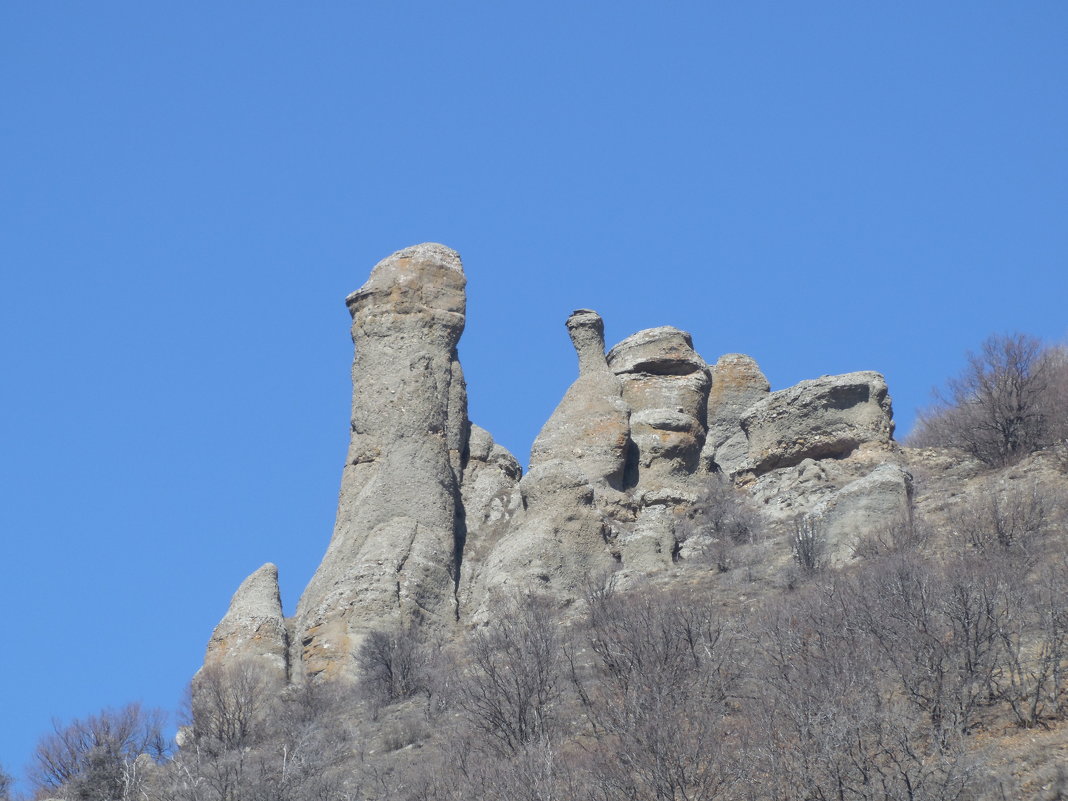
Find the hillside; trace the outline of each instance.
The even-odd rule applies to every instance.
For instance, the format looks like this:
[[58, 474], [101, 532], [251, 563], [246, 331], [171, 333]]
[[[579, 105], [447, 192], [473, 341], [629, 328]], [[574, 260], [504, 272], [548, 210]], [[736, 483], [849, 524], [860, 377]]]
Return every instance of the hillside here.
[[877, 371], [821, 376], [773, 393], [755, 360], [737, 353], [706, 362], [685, 332], [668, 326], [636, 332], [606, 352], [603, 321], [594, 310], [577, 309], [565, 321], [578, 360], [578, 375], [533, 444], [528, 469], [468, 418], [466, 388], [457, 348], [466, 320], [466, 280], [458, 253], [426, 243], [399, 251], [378, 264], [362, 288], [348, 297], [354, 344], [352, 426], [332, 540], [293, 617], [283, 615], [276, 567], [269, 562], [242, 582], [209, 642], [175, 751], [114, 748], [93, 768], [53, 777], [52, 788], [72, 798], [263, 799], [943, 799], [1062, 798], [1068, 796], [1068, 452], [1053, 444], [996, 469], [957, 449], [904, 447], [895, 440], [891, 389]]

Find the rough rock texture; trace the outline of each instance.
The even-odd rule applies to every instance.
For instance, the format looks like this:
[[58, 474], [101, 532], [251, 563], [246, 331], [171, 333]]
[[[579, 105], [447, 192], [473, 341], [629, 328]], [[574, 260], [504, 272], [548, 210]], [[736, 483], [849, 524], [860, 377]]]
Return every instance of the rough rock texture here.
[[288, 649], [288, 636], [280, 598], [277, 566], [269, 563], [262, 566], [243, 581], [232, 598], [228, 611], [215, 629], [208, 644], [204, 663], [229, 665], [238, 662], [251, 661], [263, 669], [268, 676], [283, 682], [289, 679]]
[[582, 309], [573, 312], [567, 321], [568, 331], [578, 356], [579, 375], [539, 433], [532, 447], [530, 461], [531, 470], [553, 461], [563, 461], [573, 464], [594, 484], [604, 483], [617, 490], [622, 489], [629, 439], [629, 409], [622, 399], [622, 389], [619, 379], [609, 370], [604, 353], [604, 331], [602, 318], [594, 311]]
[[758, 475], [767, 471], [798, 464], [805, 459], [842, 458], [862, 445], [888, 446], [891, 440], [893, 429], [891, 402], [884, 379], [879, 373], [864, 371], [803, 381], [790, 388], [772, 393], [745, 412], [740, 421], [748, 439], [748, 468]]
[[857, 544], [863, 537], [883, 534], [893, 529], [912, 528], [912, 475], [896, 464], [885, 463], [876, 467], [870, 474], [849, 483], [814, 507], [808, 514], [817, 521], [817, 528], [823, 540], [824, 556], [829, 565], [838, 566], [853, 558]]
[[520, 483], [525, 509], [497, 542], [485, 559], [474, 581], [467, 622], [481, 623], [490, 619], [501, 600], [516, 593], [535, 592], [565, 605], [582, 597], [587, 580], [605, 576], [619, 566], [608, 545], [615, 533], [612, 521], [595, 501], [595, 489], [584, 472], [572, 463], [556, 460], [531, 468]]
[[744, 469], [747, 463], [749, 443], [741, 424], [741, 419], [748, 409], [768, 396], [771, 386], [754, 359], [744, 354], [731, 353], [721, 356], [711, 370], [712, 382], [707, 405], [707, 434], [701, 461], [710, 468], [728, 475], [733, 475]]
[[334, 534], [324, 559], [300, 601], [296, 618], [300, 659], [305, 675], [351, 670], [351, 652], [373, 626], [414, 621], [438, 626], [455, 620], [456, 544], [460, 511], [460, 468], [468, 434], [466, 391], [455, 348], [465, 324], [465, 278], [458, 254], [442, 245], [425, 244], [399, 251], [376, 265], [364, 286], [347, 298], [354, 345], [352, 428]]
[[315, 676], [352, 678], [357, 674], [353, 653], [372, 629], [414, 624], [442, 630], [491, 620], [502, 597], [531, 590], [572, 608], [592, 583], [613, 574], [616, 586], [670, 578], [686, 567], [685, 541], [712, 480], [747, 496], [740, 513], [756, 507], [763, 541], [714, 541], [721, 550], [738, 545], [789, 563], [788, 532], [798, 519], [817, 518], [836, 561], [846, 559], [861, 529], [893, 524], [911, 510], [911, 477], [897, 464], [906, 458], [891, 444], [892, 410], [884, 379], [874, 372], [827, 376], [774, 393], [754, 360], [741, 354], [724, 354], [711, 370], [695, 350], [689, 333], [667, 326], [639, 331], [605, 354], [603, 320], [592, 310], [578, 309], [566, 320], [580, 372], [533, 443], [529, 472], [486, 431], [468, 421], [466, 390], [456, 348], [465, 324], [465, 279], [459, 256], [443, 245], [423, 244], [397, 252], [376, 265], [364, 286], [347, 299], [355, 348], [351, 434], [332, 540], [292, 619], [283, 621], [275, 568], [268, 564], [243, 583], [209, 644], [206, 662], [254, 658], [280, 678], [300, 682]]
[[596, 312], [584, 309], [573, 312], [566, 324], [578, 357], [579, 375], [540, 432], [532, 448], [530, 469], [519, 484], [524, 509], [483, 560], [466, 595], [472, 597], [471, 616], [475, 622], [485, 621], [500, 598], [514, 592], [536, 591], [567, 604], [580, 596], [588, 576], [606, 573], [618, 566], [608, 544], [616, 538], [612, 518], [626, 513], [622, 489], [627, 457], [630, 450], [629, 408], [623, 400], [620, 380], [609, 370], [604, 352], [603, 322]]
[[522, 469], [512, 454], [495, 442], [488, 432], [472, 423], [461, 489], [464, 512], [464, 534], [458, 600], [461, 617], [477, 602], [472, 596], [473, 588], [489, 553], [512, 524], [515, 517], [522, 509], [522, 498], [519, 488]]
[[622, 384], [624, 400], [630, 408], [630, 436], [633, 443], [624, 482], [637, 506], [637, 517], [633, 524], [625, 527], [619, 538], [619, 548], [624, 568], [644, 573], [665, 567], [672, 562], [675, 546], [674, 530], [677, 509], [694, 498], [698, 492], [692, 477], [698, 469], [705, 436], [704, 420], [710, 380], [706, 364], [694, 350], [690, 334], [673, 327], [659, 327], [638, 332], [619, 343], [607, 355], [609, 367], [618, 375]]

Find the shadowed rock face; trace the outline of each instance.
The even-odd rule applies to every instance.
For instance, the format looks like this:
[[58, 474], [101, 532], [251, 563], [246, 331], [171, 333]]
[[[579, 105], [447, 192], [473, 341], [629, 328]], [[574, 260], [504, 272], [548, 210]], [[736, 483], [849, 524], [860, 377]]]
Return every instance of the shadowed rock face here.
[[455, 348], [465, 325], [465, 278], [458, 254], [442, 245], [425, 244], [399, 251], [376, 265], [365, 285], [347, 298], [354, 345], [352, 430], [334, 533], [325, 558], [299, 602], [296, 625], [299, 660], [305, 675], [351, 670], [351, 653], [373, 626], [416, 621], [441, 626], [455, 621], [456, 544], [461, 462], [468, 434], [466, 390]]
[[234, 594], [227, 612], [214, 631], [208, 644], [205, 665], [216, 664], [227, 666], [241, 662], [251, 662], [264, 671], [269, 678], [283, 682], [289, 679], [288, 648], [288, 637], [280, 600], [277, 566], [268, 562], [245, 579]]

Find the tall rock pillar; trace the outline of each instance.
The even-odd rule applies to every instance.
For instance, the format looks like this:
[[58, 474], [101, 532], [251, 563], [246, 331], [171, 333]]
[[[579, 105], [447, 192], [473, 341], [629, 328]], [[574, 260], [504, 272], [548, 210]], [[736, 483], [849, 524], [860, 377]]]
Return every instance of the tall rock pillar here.
[[298, 604], [295, 649], [302, 676], [354, 674], [352, 654], [371, 628], [416, 622], [444, 626], [455, 621], [458, 519], [462, 519], [459, 493], [461, 461], [469, 431], [466, 390], [456, 350], [465, 322], [465, 279], [459, 254], [439, 244], [423, 244], [399, 251], [376, 265], [364, 286], [347, 298], [354, 345], [352, 427], [334, 532], [328, 551]]

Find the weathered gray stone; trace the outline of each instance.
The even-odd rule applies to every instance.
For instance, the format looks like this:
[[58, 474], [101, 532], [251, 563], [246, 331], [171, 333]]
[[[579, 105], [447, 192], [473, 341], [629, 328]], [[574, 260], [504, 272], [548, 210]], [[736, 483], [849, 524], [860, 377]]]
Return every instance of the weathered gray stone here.
[[633, 524], [623, 526], [618, 545], [625, 570], [643, 574], [671, 565], [674, 551], [674, 530], [679, 504], [696, 494], [693, 477], [699, 466], [699, 458], [705, 438], [704, 418], [710, 381], [706, 365], [693, 348], [690, 334], [672, 327], [642, 330], [620, 342], [608, 353], [608, 364], [622, 381], [624, 401], [631, 407], [630, 434], [633, 446], [624, 482], [638, 508]]
[[629, 438], [629, 409], [622, 399], [622, 389], [619, 379], [608, 368], [604, 352], [603, 321], [595, 311], [581, 309], [572, 313], [567, 322], [567, 327], [578, 356], [579, 375], [538, 435], [531, 450], [530, 470], [552, 461], [560, 460], [576, 465], [593, 484], [605, 484], [617, 490], [622, 488]]
[[470, 604], [472, 621], [482, 622], [489, 618], [493, 606], [502, 598], [516, 592], [535, 592], [568, 604], [581, 596], [587, 576], [612, 570], [618, 565], [607, 543], [615, 540], [611, 517], [626, 510], [622, 486], [629, 446], [629, 406], [623, 401], [620, 380], [609, 370], [604, 352], [603, 321], [591, 310], [577, 310], [568, 318], [567, 327], [578, 356], [579, 375], [540, 432], [532, 448], [530, 469], [518, 484], [524, 507], [504, 533], [499, 535], [486, 556], [480, 559], [469, 591], [464, 584], [463, 598]]
[[283, 682], [289, 679], [288, 651], [290, 646], [280, 598], [277, 567], [270, 563], [262, 566], [243, 581], [233, 596], [227, 612], [215, 629], [207, 646], [205, 665], [218, 664], [225, 666], [248, 661], [260, 668], [271, 678]]
[[840, 458], [848, 455], [862, 445], [888, 446], [893, 432], [891, 401], [884, 378], [877, 372], [864, 371], [803, 381], [790, 388], [772, 393], [748, 409], [741, 418], [741, 425], [748, 439], [748, 469], [759, 475], [770, 470], [795, 465], [806, 459]]
[[637, 448], [636, 475], [628, 476], [627, 484], [643, 490], [670, 482], [674, 477], [691, 475], [696, 469], [705, 434], [703, 423], [710, 381], [705, 363], [693, 349], [690, 334], [672, 327], [661, 327], [641, 331], [627, 338], [614, 347], [608, 355], [609, 367], [619, 376], [623, 390], [623, 398], [631, 410], [630, 435]]
[[896, 464], [886, 463], [878, 466], [868, 475], [849, 483], [814, 507], [807, 515], [818, 522], [816, 529], [823, 540], [827, 565], [839, 566], [853, 557], [858, 542], [868, 535], [883, 535], [892, 530], [910, 529], [912, 525], [912, 476]]
[[730, 476], [745, 468], [748, 455], [748, 440], [741, 426], [741, 419], [747, 410], [769, 394], [770, 385], [755, 360], [744, 354], [731, 353], [721, 356], [711, 370], [712, 382], [707, 405], [707, 433], [701, 461], [711, 469]]
[[534, 592], [567, 604], [582, 597], [588, 577], [606, 575], [619, 565], [606, 543], [615, 536], [611, 521], [595, 503], [595, 489], [584, 470], [569, 461], [552, 460], [530, 469], [520, 483], [526, 509], [498, 541], [481, 566], [472, 595], [471, 614], [465, 621], [480, 623], [489, 620], [500, 601], [517, 593]]
[[519, 483], [522, 473], [520, 465], [510, 452], [495, 442], [488, 432], [472, 423], [461, 488], [464, 512], [463, 546], [458, 593], [458, 601], [461, 618], [465, 617], [475, 602], [472, 597], [487, 556], [509, 527], [523, 506]]
[[301, 599], [297, 613], [300, 659], [305, 675], [352, 673], [351, 654], [371, 627], [416, 621], [435, 626], [455, 621], [456, 546], [461, 464], [468, 437], [466, 390], [455, 349], [465, 323], [465, 279], [459, 255], [442, 245], [424, 244], [399, 251], [376, 265], [364, 286], [347, 298], [354, 344], [352, 430], [333, 537], [323, 561]]

